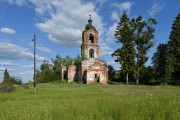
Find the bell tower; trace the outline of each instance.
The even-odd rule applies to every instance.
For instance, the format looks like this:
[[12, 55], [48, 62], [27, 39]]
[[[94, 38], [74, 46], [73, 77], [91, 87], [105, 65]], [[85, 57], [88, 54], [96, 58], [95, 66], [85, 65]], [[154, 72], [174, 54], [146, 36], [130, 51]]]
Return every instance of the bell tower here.
[[85, 28], [83, 32], [82, 33], [82, 38], [81, 51], [81, 55], [83, 59], [78, 63], [80, 64], [74, 65], [64, 66], [62, 65], [62, 79], [64, 79], [63, 77], [66, 76], [68, 81], [73, 81], [82, 82], [86, 84], [96, 83], [107, 84], [108, 76], [108, 68], [103, 61], [99, 60], [99, 53], [98, 36], [98, 32], [94, 26], [92, 24], [93, 20], [91, 19], [91, 15], [89, 15], [89, 19], [87, 25], [86, 23]]
[[90, 16], [89, 14], [90, 18], [89, 16], [88, 24], [86, 24], [85, 29], [82, 34], [82, 39], [81, 52], [81, 56], [86, 59], [98, 59], [99, 57], [99, 52], [98, 37], [98, 32], [94, 26], [92, 24], [91, 14]]

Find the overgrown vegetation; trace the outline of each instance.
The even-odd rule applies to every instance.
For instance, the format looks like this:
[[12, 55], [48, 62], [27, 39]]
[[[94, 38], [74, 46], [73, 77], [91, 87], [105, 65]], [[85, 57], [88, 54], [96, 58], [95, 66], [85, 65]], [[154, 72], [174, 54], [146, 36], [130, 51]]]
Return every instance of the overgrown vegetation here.
[[0, 85], [0, 92], [11, 92], [15, 90], [14, 84], [15, 85], [21, 85], [22, 83], [22, 82], [21, 78], [13, 77], [10, 76], [8, 71], [7, 68], [6, 68], [4, 72], [3, 81], [2, 80], [2, 85]]
[[10, 76], [8, 71], [7, 68], [6, 68], [4, 72], [4, 74], [2, 84], [5, 85], [11, 84], [16, 85], [21, 85], [22, 83], [22, 79], [17, 77]]
[[88, 120], [86, 119], [93, 120], [147, 120], [151, 119], [160, 120], [180, 120], [180, 88], [172, 86], [148, 86], [116, 85], [89, 85], [74, 83], [67, 83], [65, 82], [60, 84], [58, 80], [57, 82], [43, 83], [39, 83], [37, 86], [37, 91], [35, 94], [34, 92], [32, 84], [29, 89], [23, 89], [17, 86], [16, 91], [8, 94], [4, 94], [0, 93], [0, 119], [5, 120], [11, 120], [9, 119], [18, 120], [51, 120], [49, 119], [58, 120]]
[[54, 59], [50, 59], [52, 60], [52, 64], [49, 63], [49, 61], [44, 60], [40, 67], [40, 72], [38, 69], [36, 72], [37, 82], [40, 83], [44, 83], [52, 81], [61, 80], [62, 65], [63, 66], [75, 65], [79, 64], [82, 59], [78, 54], [75, 58], [72, 58], [68, 56], [67, 56], [64, 58], [63, 59], [60, 55], [56, 55], [56, 58]]
[[5, 93], [15, 91], [15, 86], [11, 84], [8, 84], [0, 86], [0, 92], [4, 92]]

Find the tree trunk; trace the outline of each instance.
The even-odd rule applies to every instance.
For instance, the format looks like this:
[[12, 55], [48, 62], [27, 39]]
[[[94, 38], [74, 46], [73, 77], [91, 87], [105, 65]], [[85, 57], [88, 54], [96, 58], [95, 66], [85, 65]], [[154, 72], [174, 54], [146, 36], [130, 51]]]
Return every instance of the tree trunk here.
[[136, 84], [139, 84], [139, 68], [136, 75]]
[[137, 66], [136, 79], [136, 84], [139, 84], [139, 54], [138, 45], [137, 47], [138, 53], [137, 62]]
[[128, 84], [128, 73], [126, 73], [126, 84]]
[[[140, 72], [139, 64], [137, 66], [136, 78], [135, 78], [136, 80], [136, 84], [139, 84], [139, 70]], [[139, 61], [137, 62], [139, 63]]]

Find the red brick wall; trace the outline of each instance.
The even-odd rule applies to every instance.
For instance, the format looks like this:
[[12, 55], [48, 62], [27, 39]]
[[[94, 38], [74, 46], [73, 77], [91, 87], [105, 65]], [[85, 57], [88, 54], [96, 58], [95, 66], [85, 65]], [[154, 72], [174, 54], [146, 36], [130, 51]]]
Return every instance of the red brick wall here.
[[95, 74], [99, 74], [100, 78], [99, 76], [99, 83], [106, 84], [108, 79], [107, 73], [108, 75], [108, 71], [107, 67], [103, 66], [99, 61], [96, 61], [87, 71], [87, 84], [89, 84], [95, 82], [96, 82], [95, 79]]
[[[98, 38], [98, 32], [93, 30], [94, 29], [89, 29], [91, 30], [87, 30], [83, 31], [82, 43], [81, 48], [81, 53], [85, 53], [86, 57], [89, 58], [89, 50], [92, 49], [94, 50], [94, 58], [99, 58], [99, 53]], [[89, 43], [89, 35], [92, 34], [93, 34], [94, 38], [94, 43]]]
[[76, 77], [75, 75], [76, 73], [76, 66], [74, 65], [70, 65], [72, 66], [68, 66], [68, 81], [71, 82], [69, 81], [74, 81]]

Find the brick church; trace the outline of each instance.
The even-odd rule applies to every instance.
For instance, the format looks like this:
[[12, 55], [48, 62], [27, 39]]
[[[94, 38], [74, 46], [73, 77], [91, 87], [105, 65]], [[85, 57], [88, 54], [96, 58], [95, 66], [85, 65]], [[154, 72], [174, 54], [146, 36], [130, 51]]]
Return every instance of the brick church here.
[[82, 82], [86, 84], [97, 83], [99, 83], [106, 84], [108, 79], [108, 67], [104, 65], [104, 62], [100, 61], [99, 58], [99, 53], [98, 36], [98, 32], [94, 26], [92, 24], [91, 14], [90, 17], [88, 21], [88, 23], [85, 27], [85, 29], [82, 34], [82, 39], [81, 52], [81, 56], [85, 57], [84, 58], [78, 65], [62, 66], [62, 80], [67, 79], [69, 83], [70, 82], [73, 81]]

